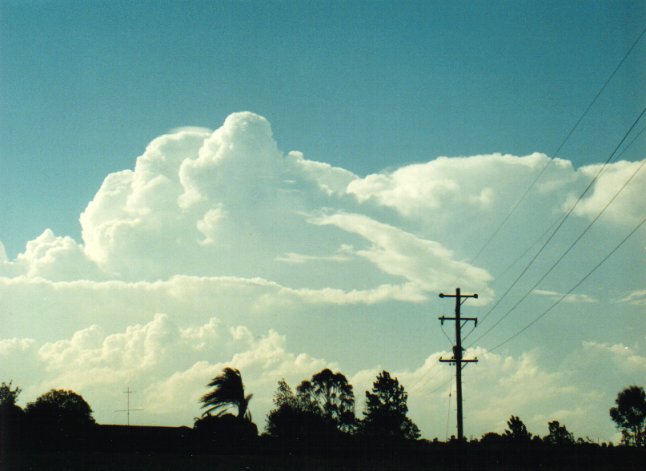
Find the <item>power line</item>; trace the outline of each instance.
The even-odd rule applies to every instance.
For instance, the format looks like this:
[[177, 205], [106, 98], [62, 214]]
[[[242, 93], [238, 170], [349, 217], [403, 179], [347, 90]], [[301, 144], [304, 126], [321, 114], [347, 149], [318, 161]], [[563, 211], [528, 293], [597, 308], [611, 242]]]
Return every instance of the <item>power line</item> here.
[[642, 161], [642, 162], [601, 210], [579, 235], [552, 265], [530, 289], [495, 323], [486, 331], [473, 341], [475, 343], [484, 337], [523, 302], [555, 268], [567, 255], [604, 213], [626, 187], [643, 167], [646, 163], [646, 159]]
[[441, 324], [441, 330], [444, 335], [448, 341], [451, 346], [453, 345], [453, 341], [449, 336], [444, 329], [443, 324]]
[[[646, 32], [646, 28], [644, 28], [621, 59], [615, 68], [605, 81], [602, 86], [575, 123], [555, 150], [551, 155], [556, 158], [560, 152], [607, 87], [642, 38]], [[494, 231], [485, 242], [475, 255], [468, 263], [474, 263], [494, 239], [537, 183], [544, 174], [553, 161], [551, 158], [543, 167], [539, 173], [530, 184], [516, 202]], [[466, 266], [454, 281], [452, 285], [456, 285], [460, 281], [466, 270]]]
[[[602, 165], [597, 173], [594, 177], [588, 184], [568, 211], [560, 220], [558, 224], [544, 243], [503, 294], [496, 302], [483, 316], [480, 322], [482, 324], [488, 316], [500, 303], [504, 299], [520, 280], [534, 263], [561, 228], [590, 189], [596, 182], [604, 171], [619, 149], [646, 112], [646, 107], [645, 107], [624, 135], [613, 151]], [[492, 328], [496, 326], [502, 319], [499, 319]], [[491, 330], [491, 328], [484, 333], [480, 338]]]
[[[510, 269], [530, 252], [559, 222], [559, 218], [556, 218], [548, 228], [531, 244], [504, 269], [497, 277], [499, 279], [503, 277]], [[621, 157], [634, 143], [637, 139], [643, 135], [646, 130], [646, 126], [644, 126], [635, 136], [624, 148], [618, 155], [617, 158]], [[467, 335], [465, 339], [469, 336]]]
[[452, 392], [452, 383], [449, 391], [448, 400], [447, 417], [446, 426], [445, 439], [448, 440], [448, 433], [450, 421], [451, 402]]
[[[430, 364], [430, 367], [415, 384], [411, 388], [411, 392], [419, 392], [423, 387], [422, 382], [428, 378], [429, 378], [430, 374], [434, 372], [438, 364], [434, 362]], [[431, 390], [428, 394], [433, 394], [443, 388], [450, 383], [453, 379], [452, 377], [449, 381], [445, 382]]]
[[555, 307], [559, 304], [585, 281], [609, 258], [636, 232], [646, 223], [646, 218], [643, 218], [632, 230], [596, 265], [584, 276], [564, 294], [547, 309], [536, 318], [524, 327], [488, 351], [492, 352], [498, 349], [515, 338], [528, 329], [551, 311]]
[[[504, 269], [499, 278], [505, 274], [537, 244], [549, 233], [559, 221], [558, 217], [548, 229], [539, 236], [533, 244], [532, 244], [520, 255]], [[618, 195], [630, 182], [641, 169], [646, 161], [644, 161], [633, 173], [606, 205], [603, 209], [594, 220], [596, 221]], [[620, 154], [616, 157], [621, 157], [635, 142], [646, 130], [646, 126], [644, 126], [624, 148]], [[496, 304], [485, 313], [483, 319], [498, 305]], [[470, 331], [464, 338], [465, 341], [475, 330], [475, 327], [474, 330]], [[473, 342], [476, 342], [482, 338], [491, 328], [486, 332], [484, 333]], [[589, 225], [579, 237], [579, 240], [586, 231], [591, 227]], [[513, 308], [503, 316], [504, 318]], [[520, 303], [518, 303], [513, 307], [515, 308]], [[539, 282], [544, 279], [544, 276]], [[499, 320], [496, 325], [501, 321]], [[522, 298], [525, 299], [526, 296]]]
[[502, 278], [511, 268], [523, 258], [546, 236], [559, 222], [560, 218], [556, 218], [548, 228], [530, 245], [496, 277], [499, 279]]

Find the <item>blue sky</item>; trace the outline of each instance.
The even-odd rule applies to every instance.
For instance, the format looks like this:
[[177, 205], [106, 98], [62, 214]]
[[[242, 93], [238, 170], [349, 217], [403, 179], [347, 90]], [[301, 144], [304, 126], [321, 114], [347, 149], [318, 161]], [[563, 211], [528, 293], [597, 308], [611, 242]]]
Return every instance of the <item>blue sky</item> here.
[[[483, 361], [465, 374], [467, 395], [482, 395], [481, 410], [468, 410], [473, 435], [499, 429], [511, 414], [522, 416], [537, 433], [556, 417], [580, 435], [615, 439], [607, 411], [620, 387], [643, 380], [646, 351], [644, 229], [637, 232], [571, 296], [516, 340], [495, 351], [491, 349], [537, 317], [590, 270], [643, 218], [644, 148], [643, 119], [628, 141], [633, 143], [608, 167], [549, 245], [504, 299], [500, 299], [544, 240], [532, 243], [571, 206], [646, 105], [646, 37], [641, 39], [557, 156], [560, 145], [645, 27], [644, 2], [198, 2], [5, 1], [0, 8], [0, 236], [6, 256], [0, 256], [1, 380], [13, 378], [30, 401], [47, 387], [69, 387], [85, 394], [101, 422], [119, 421], [112, 412], [126, 382], [151, 398], [156, 387], [170, 391], [157, 409], [148, 407], [142, 423], [184, 424], [196, 415], [191, 402], [172, 398], [199, 396], [210, 375], [228, 363], [240, 367], [255, 393], [254, 417], [265, 416], [276, 381], [284, 376], [293, 384], [328, 365], [348, 373], [360, 397], [380, 368], [390, 369], [411, 392], [411, 411], [426, 437], [443, 436], [451, 371], [436, 364], [451, 348], [435, 319], [452, 308], [436, 296], [460, 282], [465, 292], [480, 291], [481, 301], [465, 308], [470, 315], [483, 316], [500, 300], [473, 341], [527, 292], [527, 300], [471, 348]], [[532, 287], [629, 178], [634, 178], [564, 261], [539, 286]], [[476, 253], [545, 165], [550, 165], [509, 222], [477, 260]], [[93, 381], [76, 372], [94, 370]]]

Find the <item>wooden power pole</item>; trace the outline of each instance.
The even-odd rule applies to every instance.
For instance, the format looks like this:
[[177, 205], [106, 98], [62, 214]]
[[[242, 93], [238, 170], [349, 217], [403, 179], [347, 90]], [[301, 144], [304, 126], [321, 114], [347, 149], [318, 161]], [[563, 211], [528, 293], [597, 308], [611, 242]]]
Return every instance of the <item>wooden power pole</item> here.
[[466, 322], [473, 321], [477, 326], [477, 318], [461, 317], [460, 312], [461, 305], [463, 301], [469, 298], [478, 298], [478, 294], [467, 295], [461, 294], [460, 288], [456, 288], [456, 294], [439, 294], [439, 298], [450, 297], [454, 297], [456, 301], [455, 306], [455, 317], [447, 317], [443, 316], [438, 319], [443, 323], [445, 321], [455, 321], [455, 345], [453, 348], [453, 357], [449, 359], [440, 358], [440, 362], [455, 364], [456, 368], [457, 422], [457, 427], [458, 439], [460, 442], [464, 440], [463, 421], [462, 396], [462, 381], [461, 374], [464, 363], [474, 363], [478, 361], [478, 358], [470, 359], [464, 359], [461, 341], [461, 334], [462, 322]]

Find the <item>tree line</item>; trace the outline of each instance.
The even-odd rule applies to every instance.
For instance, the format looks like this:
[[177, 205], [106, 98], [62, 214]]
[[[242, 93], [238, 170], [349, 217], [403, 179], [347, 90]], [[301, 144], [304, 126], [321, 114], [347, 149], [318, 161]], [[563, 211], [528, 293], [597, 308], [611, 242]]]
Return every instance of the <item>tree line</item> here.
[[[336, 446], [343, 443], [368, 444], [384, 447], [399, 444], [421, 442], [419, 428], [408, 416], [408, 395], [398, 379], [386, 371], [381, 371], [375, 379], [370, 390], [365, 392], [365, 405], [360, 418], [355, 413], [355, 399], [353, 387], [342, 373], [324, 369], [298, 385], [294, 390], [284, 379], [279, 381], [273, 399], [274, 406], [267, 415], [265, 431], [260, 437], [249, 408], [253, 395], [246, 392], [240, 371], [233, 368], [225, 368], [207, 384], [208, 390], [200, 399], [202, 414], [195, 418], [190, 439], [202, 449], [221, 448], [225, 444], [244, 447], [263, 439], [283, 448]], [[5, 447], [28, 440], [30, 446], [49, 448], [83, 446], [97, 426], [90, 405], [74, 391], [54, 389], [43, 394], [22, 409], [16, 403], [21, 390], [10, 382], [0, 384], [0, 437]], [[646, 448], [646, 397], [643, 387], [629, 386], [619, 392], [609, 415], [622, 435], [622, 445]], [[490, 432], [470, 442], [486, 445], [515, 445], [530, 446], [538, 444], [561, 447], [592, 443], [589, 439], [577, 439], [558, 421], [548, 422], [548, 434], [542, 437], [531, 434], [518, 416], [510, 416], [503, 434]]]
[[[420, 439], [420, 430], [408, 416], [407, 395], [402, 385], [386, 371], [379, 372], [371, 390], [366, 392], [366, 405], [361, 420], [355, 416], [355, 399], [353, 387], [343, 374], [326, 368], [303, 381], [293, 390], [284, 379], [279, 381], [273, 398], [274, 408], [267, 414], [265, 435], [278, 440], [285, 444], [327, 442], [335, 442], [351, 436], [362, 436], [377, 440], [399, 441]], [[257, 427], [253, 422], [248, 408], [252, 395], [246, 394], [239, 369], [226, 368], [207, 385], [212, 389], [201, 398], [202, 407], [205, 411], [201, 417], [195, 419], [195, 429], [217, 439], [218, 435], [225, 433], [230, 437], [237, 432], [243, 440], [257, 435]]]

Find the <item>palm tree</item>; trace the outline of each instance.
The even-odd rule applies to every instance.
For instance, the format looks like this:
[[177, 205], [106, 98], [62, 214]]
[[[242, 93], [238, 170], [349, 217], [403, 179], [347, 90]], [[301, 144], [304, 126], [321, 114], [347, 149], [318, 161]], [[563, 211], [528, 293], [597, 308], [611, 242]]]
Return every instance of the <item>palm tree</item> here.
[[202, 407], [207, 409], [201, 416], [211, 416], [211, 413], [217, 411], [216, 416], [220, 416], [231, 407], [236, 407], [238, 411], [238, 418], [243, 418], [251, 421], [251, 415], [248, 406], [253, 394], [245, 395], [240, 371], [236, 369], [227, 367], [223, 369], [222, 373], [212, 379], [208, 386], [214, 389], [207, 393], [201, 398]]

